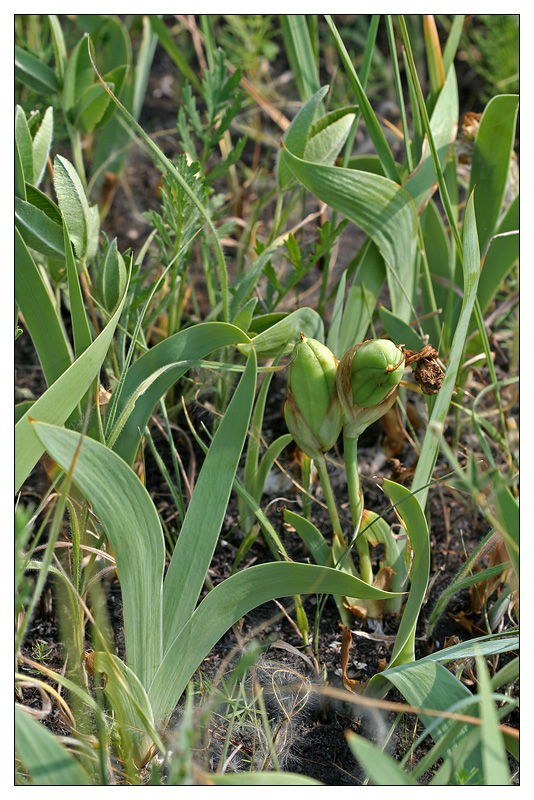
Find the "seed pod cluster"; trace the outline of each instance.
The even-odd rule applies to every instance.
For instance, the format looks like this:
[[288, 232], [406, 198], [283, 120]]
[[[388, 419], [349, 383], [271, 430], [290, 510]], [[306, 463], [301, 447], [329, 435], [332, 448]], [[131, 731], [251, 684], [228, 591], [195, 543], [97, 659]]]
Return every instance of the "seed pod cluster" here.
[[301, 339], [295, 347], [294, 357], [289, 367], [287, 399], [284, 408], [286, 424], [296, 443], [309, 457], [317, 459], [334, 446], [343, 427], [345, 436], [356, 439], [363, 430], [386, 413], [395, 401], [405, 365], [404, 352], [391, 341], [380, 339], [371, 340], [351, 347], [339, 362], [326, 346], [314, 339], [308, 339], [301, 333]]

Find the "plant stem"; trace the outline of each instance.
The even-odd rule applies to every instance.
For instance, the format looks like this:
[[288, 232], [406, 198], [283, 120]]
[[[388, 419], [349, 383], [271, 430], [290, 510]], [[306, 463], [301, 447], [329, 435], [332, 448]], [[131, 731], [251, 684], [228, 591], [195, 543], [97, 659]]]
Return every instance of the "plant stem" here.
[[358, 536], [364, 506], [363, 495], [361, 490], [358, 469], [357, 451], [358, 437], [355, 438], [344, 436], [344, 451], [349, 499], [353, 525], [356, 548], [359, 556], [359, 571], [362, 579], [371, 586], [374, 581], [367, 539], [363, 536]]
[[323, 490], [324, 495], [333, 529], [334, 535], [346, 546], [341, 526], [339, 515], [327, 469], [324, 457], [320, 459], [315, 459], [315, 464]]

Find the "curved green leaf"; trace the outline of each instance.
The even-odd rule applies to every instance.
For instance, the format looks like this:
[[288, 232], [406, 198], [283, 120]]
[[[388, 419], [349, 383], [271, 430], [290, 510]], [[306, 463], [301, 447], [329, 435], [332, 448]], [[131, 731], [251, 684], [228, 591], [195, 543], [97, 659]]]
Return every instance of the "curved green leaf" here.
[[40, 273], [17, 227], [15, 233], [15, 297], [35, 346], [47, 382], [49, 386], [59, 378], [72, 363], [70, 349], [51, 297]]
[[64, 423], [86, 393], [98, 372], [110, 345], [124, 303], [124, 299], [108, 324], [86, 351], [76, 360], [32, 406], [15, 426], [15, 491], [19, 490], [23, 482], [42, 454], [44, 449], [30, 424], [30, 411], [32, 418], [53, 424], [60, 425]]
[[32, 426], [39, 440], [50, 455], [66, 472], [75, 458], [72, 479], [88, 501], [106, 533], [116, 560], [124, 607], [124, 624], [128, 666], [134, 671], [144, 686], [148, 686], [161, 660], [162, 652], [162, 585], [165, 556], [164, 538], [156, 509], [147, 491], [137, 476], [116, 453], [93, 439], [84, 437], [79, 450], [81, 435], [76, 432], [34, 421]]
[[507, 182], [514, 143], [519, 97], [515, 95], [501, 95], [491, 99], [483, 112], [475, 143], [470, 176], [469, 195], [476, 186], [475, 199], [475, 208], [480, 250], [482, 254], [494, 233], [501, 211]]
[[60, 260], [65, 257], [62, 228], [42, 210], [33, 204], [15, 196], [15, 224], [27, 245], [34, 250], [51, 258]]
[[270, 600], [280, 597], [316, 593], [337, 594], [362, 598], [388, 599], [394, 595], [374, 588], [362, 581], [345, 573], [331, 568], [290, 562], [279, 562], [259, 565], [248, 568], [217, 585], [202, 601], [167, 652], [148, 691], [156, 722], [163, 721], [170, 715], [198, 666], [216, 643], [233, 624], [252, 609]]
[[47, 108], [40, 125], [33, 139], [32, 147], [33, 155], [33, 179], [32, 183], [36, 186], [38, 186], [45, 171], [52, 143], [54, 121], [53, 114], [53, 106]]
[[418, 222], [415, 204], [407, 191], [390, 179], [371, 173], [310, 163], [295, 156], [285, 147], [280, 157], [309, 191], [363, 229], [378, 247], [385, 261], [393, 309], [398, 316], [408, 322], [412, 316], [412, 295], [413, 291]]
[[163, 594], [163, 648], [165, 653], [195, 609], [209, 567], [225, 515], [235, 475], [248, 429], [256, 385], [256, 356], [252, 350], [244, 373], [212, 441], [206, 458], [197, 480], [165, 578]]
[[64, 157], [57, 155], [54, 161], [54, 184], [59, 206], [68, 229], [69, 236], [74, 246], [77, 257], [81, 260], [87, 259], [95, 251], [95, 226], [94, 213], [90, 208], [82, 182], [73, 165]]
[[253, 347], [258, 356], [262, 358], [273, 358], [280, 355], [286, 355], [292, 351], [293, 347], [300, 339], [300, 334], [304, 333], [308, 338], [314, 338], [323, 341], [324, 337], [324, 326], [322, 318], [315, 310], [309, 307], [302, 307], [287, 315], [281, 320], [255, 336], [250, 345], [239, 345], [237, 349], [246, 354]]
[[139, 386], [158, 370], [173, 362], [182, 362], [181, 366], [163, 372], [138, 399], [114, 446], [115, 451], [131, 465], [138, 449], [142, 433], [156, 404], [163, 395], [187, 370], [189, 364], [203, 358], [209, 353], [219, 348], [240, 343], [250, 343], [249, 337], [235, 326], [220, 322], [205, 322], [181, 331], [156, 345], [135, 361], [127, 372], [117, 406], [117, 415], [119, 415]]
[[15, 76], [23, 85], [31, 88], [40, 93], [47, 94], [51, 93], [56, 94], [60, 88], [58, 78], [53, 70], [33, 55], [19, 47], [15, 45]]
[[430, 543], [428, 529], [425, 517], [417, 500], [406, 487], [388, 480], [383, 479], [383, 488], [403, 521], [413, 554], [411, 569], [411, 585], [408, 598], [397, 634], [388, 669], [403, 663], [414, 661], [415, 657], [415, 633], [419, 615], [427, 590], [430, 568]]
[[398, 762], [377, 746], [363, 737], [356, 734], [351, 731], [347, 731], [346, 738], [352, 753], [369, 775], [373, 786], [417, 786], [417, 782], [402, 768]]

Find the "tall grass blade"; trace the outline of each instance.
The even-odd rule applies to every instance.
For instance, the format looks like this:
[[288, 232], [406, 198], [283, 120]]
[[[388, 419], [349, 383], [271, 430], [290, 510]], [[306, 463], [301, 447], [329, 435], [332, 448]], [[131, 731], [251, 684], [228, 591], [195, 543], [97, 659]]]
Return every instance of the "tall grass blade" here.
[[428, 484], [431, 479], [439, 448], [439, 435], [445, 422], [456, 381], [476, 297], [480, 270], [480, 255], [474, 206], [473, 193], [468, 200], [463, 223], [463, 246], [464, 294], [460, 317], [455, 331], [443, 384], [436, 398], [416, 469], [412, 485], [412, 489], [422, 508], [425, 509], [428, 493]]

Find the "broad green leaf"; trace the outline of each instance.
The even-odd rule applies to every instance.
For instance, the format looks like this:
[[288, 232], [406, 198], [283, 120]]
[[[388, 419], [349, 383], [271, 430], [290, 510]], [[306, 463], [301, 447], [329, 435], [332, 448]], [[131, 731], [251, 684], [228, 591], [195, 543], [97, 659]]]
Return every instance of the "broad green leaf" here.
[[363, 246], [355, 274], [346, 299], [339, 334], [338, 346], [335, 355], [340, 359], [349, 348], [358, 343], [363, 342], [366, 337], [379, 295], [386, 278], [386, 270], [383, 258], [377, 246], [369, 239]]
[[455, 389], [457, 373], [460, 366], [466, 338], [476, 297], [480, 270], [480, 256], [474, 207], [474, 199], [472, 194], [467, 204], [463, 225], [463, 251], [464, 293], [460, 317], [456, 328], [442, 388], [438, 392], [422, 447], [411, 488], [423, 509], [426, 505], [428, 490], [428, 484], [431, 479], [439, 449], [439, 437], [447, 415], [452, 395]]
[[[76, 105], [72, 111], [74, 125], [83, 134], [89, 133], [97, 127], [102, 119], [111, 101], [107, 92], [99, 82], [88, 87], [78, 99]], [[114, 84], [107, 82], [108, 88], [112, 91], [115, 89]]]
[[63, 227], [63, 219], [60, 211], [57, 205], [51, 200], [49, 196], [31, 184], [27, 183], [25, 185], [26, 200], [34, 206], [44, 212], [49, 219], [60, 227]]
[[93, 231], [93, 224], [85, 191], [81, 180], [73, 165], [62, 156], [57, 155], [54, 161], [54, 186], [58, 200], [59, 207], [63, 215], [77, 258], [83, 260], [87, 258], [91, 243], [90, 241]]
[[395, 343], [402, 344], [411, 349], [417, 350], [421, 350], [425, 343], [413, 327], [401, 320], [384, 306], [379, 306], [379, 315], [385, 330], [390, 337]]
[[[282, 139], [291, 152], [300, 157], [304, 156], [305, 149], [313, 119], [322, 100], [328, 91], [329, 86], [323, 86], [310, 97], [299, 111], [284, 134]], [[281, 150], [277, 154], [277, 164], [276, 168], [278, 189], [283, 192], [297, 182], [293, 174], [281, 158]]]
[[[430, 120], [430, 126], [442, 171], [444, 169], [448, 154], [455, 139], [458, 122], [458, 91], [455, 71], [453, 67], [449, 70], [446, 82], [440, 92]], [[428, 142], [425, 136], [422, 158], [410, 176], [404, 181], [403, 185], [413, 198], [419, 213], [426, 205], [437, 187], [437, 177]]]
[[420, 611], [426, 594], [430, 569], [430, 543], [428, 529], [425, 517], [417, 500], [406, 487], [383, 478], [383, 489], [403, 521], [413, 555], [410, 574], [411, 586], [407, 602], [405, 606], [388, 667], [389, 669], [399, 664], [414, 661], [415, 657], [415, 633]]
[[44, 211], [19, 197], [15, 197], [15, 220], [16, 226], [28, 247], [48, 257], [59, 260], [65, 257], [62, 231], [61, 226], [51, 219]]
[[494, 484], [493, 500], [495, 507], [495, 511], [510, 560], [512, 561], [515, 573], [519, 578], [519, 557], [520, 525], [519, 504], [512, 494], [510, 490], [504, 483], [503, 479], [495, 479]]
[[87, 499], [105, 531], [116, 561], [124, 608], [124, 621], [127, 662], [144, 686], [148, 686], [160, 663], [162, 654], [162, 585], [165, 556], [164, 539], [158, 514], [149, 494], [137, 476], [116, 453], [93, 439], [82, 437], [79, 433], [40, 422], [34, 421], [32, 425], [36, 436], [52, 458], [66, 471], [74, 464], [72, 475], [75, 484]]
[[33, 139], [33, 181], [30, 181], [36, 186], [38, 186], [45, 171], [52, 143], [54, 122], [53, 113], [53, 106], [47, 108], [42, 121]]
[[373, 786], [417, 786], [417, 782], [390, 756], [371, 742], [351, 731], [347, 731], [346, 738], [352, 753], [369, 775]]
[[256, 355], [252, 349], [244, 373], [211, 443], [207, 456], [195, 484], [195, 488], [166, 574], [163, 596], [163, 647], [166, 652], [195, 609], [219, 536], [248, 428], [256, 386]]
[[37, 720], [33, 719], [23, 707], [15, 703], [15, 750], [30, 775], [33, 785], [38, 786], [77, 786], [90, 785], [90, 781], [86, 772], [71, 754], [49, 730]]
[[284, 509], [284, 519], [288, 524], [292, 526], [310, 551], [310, 553], [316, 563], [321, 566], [327, 566], [331, 560], [331, 554], [329, 546], [323, 536], [314, 524], [305, 518], [285, 508]]
[[322, 319], [314, 309], [307, 307], [303, 307], [292, 312], [266, 330], [254, 337], [250, 345], [240, 345], [239, 350], [246, 354], [253, 347], [259, 358], [273, 358], [282, 353], [286, 355], [292, 351], [293, 347], [300, 339], [300, 334], [323, 341], [324, 335], [324, 327]]
[[17, 104], [15, 112], [15, 138], [19, 153], [23, 169], [25, 180], [30, 183], [34, 183], [34, 173], [33, 152], [32, 139], [25, 113], [21, 107]]
[[363, 229], [378, 247], [385, 261], [393, 311], [407, 322], [413, 317], [412, 302], [417, 236], [417, 213], [412, 199], [405, 189], [389, 179], [375, 174], [342, 168], [313, 164], [296, 157], [284, 147], [281, 158], [309, 191]]
[[135, 406], [113, 448], [120, 455], [131, 464], [139, 447], [141, 436], [158, 401], [165, 393], [187, 370], [190, 364], [202, 359], [209, 353], [222, 347], [250, 342], [249, 337], [239, 329], [226, 323], [208, 322], [198, 324], [177, 333], [153, 347], [132, 364], [127, 373], [117, 405], [117, 415], [119, 415], [139, 386], [155, 372], [173, 362], [181, 362], [180, 366], [166, 371], [159, 376], [136, 402]]
[[304, 155], [305, 160], [328, 165], [333, 165], [345, 142], [355, 118], [354, 107], [344, 109], [339, 109], [325, 116], [313, 126], [305, 148]]
[[26, 201], [25, 180], [23, 167], [19, 149], [15, 138], [15, 151], [14, 174], [14, 196]]
[[321, 782], [307, 776], [289, 772], [281, 772], [269, 771], [265, 772], [225, 773], [226, 774], [210, 773], [205, 775], [206, 784], [218, 786], [322, 786]]
[[18, 492], [22, 484], [45, 450], [30, 424], [30, 411], [32, 419], [59, 425], [65, 422], [86, 393], [97, 374], [103, 362], [110, 345], [124, 303], [124, 299], [113, 317], [92, 344], [32, 406], [30, 410], [20, 419], [15, 428], [15, 491]]
[[42, 94], [56, 94], [60, 88], [58, 80], [55, 72], [33, 55], [21, 48], [15, 45], [15, 77], [25, 86], [27, 86]]
[[481, 311], [486, 311], [497, 290], [519, 258], [519, 194], [511, 204], [490, 243], [483, 261], [482, 271], [478, 289], [478, 295]]
[[480, 251], [483, 253], [496, 228], [501, 212], [510, 166], [515, 137], [516, 123], [519, 99], [517, 95], [500, 95], [490, 100], [483, 113], [475, 143], [470, 176], [469, 195], [476, 186], [475, 197], [475, 207]]
[[322, 593], [365, 598], [391, 598], [392, 594], [375, 589], [362, 581], [343, 572], [330, 568], [290, 562], [278, 562], [253, 566], [238, 573], [219, 584], [204, 598], [168, 650], [148, 691], [156, 723], [164, 721], [170, 715], [196, 669], [215, 644], [234, 623], [255, 607], [278, 597]]
[[72, 363], [69, 345], [57, 314], [55, 306], [38, 269], [26, 246], [17, 227], [15, 233], [15, 298], [35, 346], [48, 386], [52, 385]]
[[82, 94], [94, 83], [94, 72], [91, 63], [88, 46], [89, 38], [85, 33], [75, 46], [68, 60], [65, 71], [63, 91], [63, 104], [71, 123], [74, 122], [73, 114], [73, 110]]
[[115, 237], [108, 247], [99, 269], [96, 282], [96, 287], [100, 301], [108, 313], [112, 314], [124, 293], [127, 281], [127, 270], [124, 260], [117, 247], [117, 241]]

